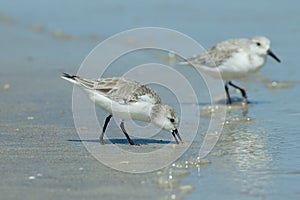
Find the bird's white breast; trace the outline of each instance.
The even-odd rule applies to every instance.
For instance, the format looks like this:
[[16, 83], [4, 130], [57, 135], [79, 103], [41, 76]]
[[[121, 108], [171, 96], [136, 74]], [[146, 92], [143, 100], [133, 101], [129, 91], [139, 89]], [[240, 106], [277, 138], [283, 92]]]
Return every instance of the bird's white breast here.
[[152, 111], [153, 104], [150, 103], [145, 101], [141, 101], [125, 103], [121, 103], [113, 100], [103, 95], [95, 93], [89, 93], [89, 98], [98, 106], [117, 117], [124, 120], [137, 120], [141, 121], [150, 122], [151, 120], [150, 115], [151, 109]]
[[239, 52], [234, 54], [226, 61], [221, 65], [218, 68], [224, 80], [229, 80], [243, 78], [248, 76], [254, 73], [262, 67], [265, 63], [265, 57], [260, 56], [243, 52]]

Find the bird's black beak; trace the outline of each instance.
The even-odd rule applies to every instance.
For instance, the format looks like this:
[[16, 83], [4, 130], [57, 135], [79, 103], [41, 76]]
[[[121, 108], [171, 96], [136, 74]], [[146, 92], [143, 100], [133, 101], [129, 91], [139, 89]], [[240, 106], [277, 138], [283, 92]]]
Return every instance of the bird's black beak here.
[[281, 62], [279, 58], [269, 49], [267, 52], [268, 56], [269, 55], [273, 58], [278, 62], [280, 63]]
[[[179, 144], [178, 138], [179, 139], [181, 143], [182, 141], [182, 140], [179, 134], [177, 129], [176, 129], [172, 131], [172, 134], [177, 144]], [[176, 137], [177, 135], [178, 139]]]

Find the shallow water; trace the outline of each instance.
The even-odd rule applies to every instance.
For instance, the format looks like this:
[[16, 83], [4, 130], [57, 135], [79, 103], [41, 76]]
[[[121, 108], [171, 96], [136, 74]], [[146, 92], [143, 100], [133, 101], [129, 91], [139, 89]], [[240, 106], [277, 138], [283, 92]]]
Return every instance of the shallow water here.
[[[0, 1], [0, 68], [0, 131], [1, 136], [0, 155], [1, 171], [0, 191], [2, 199], [51, 199], [55, 198], [72, 199], [197, 199], [201, 198], [210, 199], [299, 199], [300, 162], [299, 153], [299, 125], [300, 107], [298, 49], [300, 41], [299, 15], [297, 1], [281, 1], [263, 2], [256, 0], [249, 2], [238, 2], [196, 1], [176, 3], [165, 1], [138, 2], [108, 1], [99, 3], [95, 1], [84, 2], [78, 1], [39, 1], [31, 0], [20, 7], [16, 1]], [[250, 105], [240, 104], [240, 93], [231, 91], [236, 101], [230, 109], [222, 103], [223, 98], [215, 100], [220, 102], [218, 107], [210, 107], [209, 96], [204, 84], [190, 68], [182, 69], [178, 66], [173, 66], [190, 78], [190, 82], [197, 86], [199, 102], [185, 102], [184, 106], [201, 106], [187, 117], [191, 120], [201, 120], [198, 134], [189, 150], [178, 160], [169, 166], [157, 172], [135, 175], [115, 171], [101, 164], [88, 153], [75, 131], [71, 107], [73, 86], [60, 79], [59, 74], [63, 71], [75, 73], [86, 56], [99, 42], [114, 34], [133, 27], [156, 26], [171, 28], [182, 32], [190, 36], [207, 48], [217, 42], [233, 37], [251, 37], [255, 35], [266, 35], [272, 40], [272, 49], [283, 62], [279, 64], [269, 58], [265, 67], [256, 75], [237, 83], [247, 89]], [[199, 150], [206, 132], [210, 117], [224, 108], [228, 109], [225, 123], [221, 137], [211, 153], [202, 160], [197, 160]], [[122, 70], [126, 71], [132, 65], [148, 62], [159, 61], [168, 65], [169, 57], [159, 52], [142, 52], [129, 55], [125, 59], [113, 64], [117, 67], [122, 63]], [[130, 149], [115, 123], [108, 129], [115, 134], [110, 135], [123, 149]], [[152, 140], [150, 144], [139, 146], [146, 152], [166, 144]], [[162, 96], [164, 102], [178, 106], [172, 95], [168, 93]], [[113, 66], [106, 76], [114, 76], [122, 72]], [[172, 140], [172, 136], [159, 134], [160, 139], [167, 141]], [[97, 110], [99, 121], [103, 121], [104, 112]], [[165, 89], [154, 86], [162, 94]], [[143, 144], [150, 140], [139, 140]], [[135, 146], [132, 151], [140, 151]], [[126, 43], [131, 46], [134, 40]], [[184, 130], [188, 133], [194, 130]]]

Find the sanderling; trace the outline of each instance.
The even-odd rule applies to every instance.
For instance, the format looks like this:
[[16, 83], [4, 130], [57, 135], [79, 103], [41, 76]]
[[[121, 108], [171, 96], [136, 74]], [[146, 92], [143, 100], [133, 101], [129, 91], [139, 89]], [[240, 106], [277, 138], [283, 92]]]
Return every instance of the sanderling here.
[[98, 106], [110, 113], [106, 119], [100, 137], [100, 144], [105, 144], [103, 139], [105, 131], [110, 120], [113, 115], [122, 119], [120, 126], [128, 141], [132, 146], [134, 143], [130, 138], [124, 126], [124, 121], [129, 119], [141, 121], [150, 122], [163, 129], [171, 132], [177, 144], [179, 143], [177, 137], [182, 143], [182, 140], [178, 132], [177, 126], [178, 122], [178, 115], [175, 109], [167, 105], [162, 104], [161, 98], [159, 96], [155, 91], [135, 81], [123, 77], [105, 78], [96, 80], [92, 80], [81, 78], [75, 75], [71, 75], [64, 72], [61, 77], [64, 79], [77, 85], [84, 90], [90, 99]]
[[217, 78], [221, 76], [225, 83], [225, 89], [229, 105], [232, 102], [230, 96], [228, 89], [228, 85], [240, 90], [245, 101], [247, 102], [247, 97], [246, 92], [243, 88], [239, 87], [231, 82], [231, 80], [243, 78], [248, 76], [254, 73], [260, 69], [264, 65], [266, 61], [266, 55], [270, 55], [272, 57], [278, 62], [281, 62], [278, 58], [270, 49], [270, 41], [268, 38], [261, 36], [256, 36], [251, 39], [233, 39], [221, 42], [217, 44], [210, 49], [206, 52], [202, 54], [186, 59], [185, 62], [181, 62], [181, 64], [189, 64], [213, 77]]

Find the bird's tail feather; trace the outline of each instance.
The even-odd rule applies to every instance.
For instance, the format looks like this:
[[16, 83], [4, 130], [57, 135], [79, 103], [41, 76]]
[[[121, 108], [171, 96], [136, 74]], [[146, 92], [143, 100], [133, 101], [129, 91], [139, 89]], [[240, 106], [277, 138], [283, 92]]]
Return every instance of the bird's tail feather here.
[[60, 77], [70, 82], [83, 87], [87, 89], [93, 89], [94, 87], [94, 82], [90, 80], [82, 78], [78, 77], [80, 76], [72, 75], [67, 73], [63, 73]]
[[62, 78], [70, 82], [78, 85], [80, 83], [75, 79], [78, 78], [76, 75], [73, 75], [63, 72], [61, 76], [61, 78]]
[[190, 63], [186, 60], [184, 61], [182, 61], [177, 64], [181, 65], [188, 65]]

